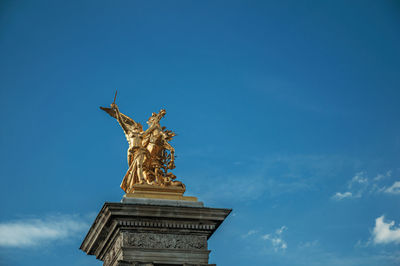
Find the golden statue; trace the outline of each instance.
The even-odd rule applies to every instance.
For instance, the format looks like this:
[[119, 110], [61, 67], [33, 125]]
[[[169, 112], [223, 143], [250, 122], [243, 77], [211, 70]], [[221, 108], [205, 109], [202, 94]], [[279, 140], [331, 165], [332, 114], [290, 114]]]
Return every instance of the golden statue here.
[[148, 194], [156, 194], [161, 191], [170, 195], [175, 200], [177, 195], [179, 199], [192, 200], [191, 197], [182, 197], [185, 190], [185, 185], [179, 181], [175, 181], [176, 176], [168, 171], [175, 168], [175, 150], [169, 143], [176, 134], [160, 125], [160, 120], [165, 116], [166, 112], [163, 108], [157, 113], [153, 113], [147, 122], [149, 128], [144, 131], [142, 125], [120, 112], [114, 97], [114, 101], [111, 105], [111, 108], [99, 107], [103, 110], [116, 119], [122, 128], [124, 132], [129, 145], [127, 153], [128, 165], [129, 167], [121, 183], [121, 187], [127, 194], [131, 196], [136, 193], [136, 197], [140, 192], [142, 196], [153, 197]]

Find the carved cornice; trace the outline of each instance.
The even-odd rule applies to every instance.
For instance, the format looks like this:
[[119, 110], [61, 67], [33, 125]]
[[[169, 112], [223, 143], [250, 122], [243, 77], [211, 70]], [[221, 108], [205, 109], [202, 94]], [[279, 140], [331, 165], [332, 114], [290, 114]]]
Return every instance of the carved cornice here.
[[214, 224], [209, 224], [189, 223], [185, 223], [163, 221], [136, 221], [122, 220], [117, 222], [118, 226], [129, 227], [140, 227], [161, 228], [170, 228], [185, 229], [204, 230], [214, 230], [216, 225]]
[[95, 255], [99, 259], [103, 260], [109, 252], [110, 246], [118, 235], [120, 230], [129, 231], [133, 233], [141, 233], [140, 230], [146, 230], [146, 234], [150, 233], [156, 234], [168, 228], [168, 232], [177, 235], [182, 235], [189, 234], [193, 236], [201, 236], [207, 239], [210, 237], [231, 211], [230, 209], [222, 209], [199, 207], [185, 207], [137, 204], [115, 203], [105, 203], [86, 236], [80, 248], [88, 254]]

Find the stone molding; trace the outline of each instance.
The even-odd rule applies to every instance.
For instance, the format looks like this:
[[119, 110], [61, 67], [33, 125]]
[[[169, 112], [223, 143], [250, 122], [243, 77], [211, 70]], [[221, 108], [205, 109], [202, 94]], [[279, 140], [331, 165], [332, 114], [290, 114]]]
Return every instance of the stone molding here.
[[162, 228], [173, 228], [186, 229], [207, 230], [214, 230], [216, 225], [212, 224], [207, 224], [189, 223], [185, 223], [157, 221], [130, 221], [124, 220], [122, 221], [118, 221], [118, 225], [122, 226], [135, 227], [141, 227]]
[[89, 255], [95, 255], [98, 260], [104, 261], [104, 266], [168, 264], [175, 265], [208, 265], [209, 251], [207, 247], [207, 241], [232, 210], [214, 208], [198, 207], [155, 205], [124, 203], [105, 203], [86, 236], [80, 248]]

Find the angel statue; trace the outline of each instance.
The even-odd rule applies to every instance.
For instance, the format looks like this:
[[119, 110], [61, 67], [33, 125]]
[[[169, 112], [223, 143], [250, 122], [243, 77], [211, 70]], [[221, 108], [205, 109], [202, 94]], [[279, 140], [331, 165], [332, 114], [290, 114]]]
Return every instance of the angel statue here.
[[127, 155], [128, 163], [129, 167], [121, 183], [121, 188], [127, 193], [131, 193], [135, 184], [143, 184], [154, 185], [163, 187], [168, 186], [178, 186], [185, 188], [183, 183], [173, 180], [177, 177], [167, 171], [175, 168], [174, 162], [175, 158], [174, 154], [175, 152], [174, 148], [168, 143], [176, 134], [160, 125], [160, 120], [165, 116], [166, 112], [163, 108], [159, 113], [153, 113], [147, 123], [149, 128], [144, 131], [142, 125], [120, 112], [118, 107], [115, 103], [115, 98], [113, 103], [111, 104], [111, 108], [99, 107], [103, 110], [116, 119], [122, 128], [129, 144]]

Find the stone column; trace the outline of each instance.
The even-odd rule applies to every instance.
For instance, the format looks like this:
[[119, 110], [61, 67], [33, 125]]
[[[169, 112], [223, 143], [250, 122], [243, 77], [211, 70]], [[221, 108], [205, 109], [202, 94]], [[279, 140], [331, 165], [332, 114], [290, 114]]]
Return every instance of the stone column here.
[[176, 265], [195, 266], [216, 265], [208, 264], [210, 251], [207, 247], [207, 241], [232, 210], [228, 209], [207, 208], [200, 202], [189, 202], [172, 200], [136, 199], [130, 199], [124, 198], [122, 203], [105, 203], [94, 222], [81, 245], [80, 249], [102, 261], [104, 266], [169, 266]]

